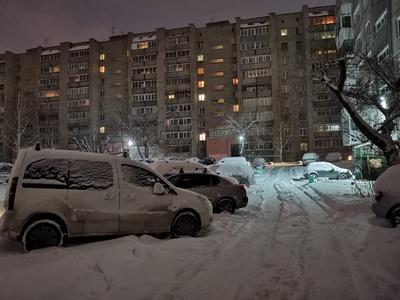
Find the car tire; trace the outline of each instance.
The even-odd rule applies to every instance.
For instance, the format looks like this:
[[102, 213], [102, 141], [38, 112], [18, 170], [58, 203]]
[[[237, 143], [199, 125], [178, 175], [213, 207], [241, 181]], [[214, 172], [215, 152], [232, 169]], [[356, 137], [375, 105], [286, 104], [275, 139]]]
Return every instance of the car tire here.
[[347, 179], [350, 177], [345, 173], [341, 173], [338, 175], [338, 179], [342, 180]]
[[232, 200], [228, 199], [221, 199], [217, 204], [216, 208], [216, 212], [219, 213], [224, 212], [228, 212], [232, 214], [234, 214], [235, 210], [235, 206]]
[[400, 224], [400, 207], [397, 207], [392, 210], [388, 219], [388, 220], [390, 224], [393, 228], [397, 227], [398, 224]]
[[199, 221], [196, 215], [192, 212], [188, 211], [184, 211], [184, 212], [179, 213], [175, 218], [172, 224], [171, 229], [171, 236], [174, 238], [182, 237], [183, 236], [187, 236], [196, 237], [199, 230]]
[[38, 249], [43, 248], [55, 246], [61, 246], [63, 243], [63, 239], [64, 235], [61, 229], [61, 227], [57, 222], [50, 220], [40, 220], [34, 222], [28, 226], [25, 230], [23, 234], [22, 239], [23, 246], [25, 251], [29, 251]]

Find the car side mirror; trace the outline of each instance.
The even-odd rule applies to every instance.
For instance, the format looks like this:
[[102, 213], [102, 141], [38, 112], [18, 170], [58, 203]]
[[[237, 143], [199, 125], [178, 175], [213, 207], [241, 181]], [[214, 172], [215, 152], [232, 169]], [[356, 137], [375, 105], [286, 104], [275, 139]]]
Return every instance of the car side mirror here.
[[156, 182], [153, 187], [153, 193], [157, 195], [161, 195], [165, 194], [165, 189], [161, 183], [157, 182]]

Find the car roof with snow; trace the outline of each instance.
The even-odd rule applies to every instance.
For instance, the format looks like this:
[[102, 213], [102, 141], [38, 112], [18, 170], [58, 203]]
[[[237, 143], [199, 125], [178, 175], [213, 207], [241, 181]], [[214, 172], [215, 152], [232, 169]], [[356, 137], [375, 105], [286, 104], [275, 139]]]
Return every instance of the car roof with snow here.
[[347, 169], [341, 168], [331, 163], [327, 162], [312, 162], [306, 166], [307, 170], [314, 170], [332, 168], [339, 171], [339, 170], [344, 171], [350, 171]]
[[187, 161], [165, 160], [160, 160], [154, 162], [148, 165], [152, 168], [152, 169], [157, 171], [162, 174], [172, 173], [176, 173], [180, 171], [181, 169], [184, 171], [198, 171], [200, 172], [205, 170], [203, 169], [207, 169], [207, 167], [199, 163], [198, 163]]
[[[25, 161], [33, 162], [37, 159], [66, 159], [81, 160], [98, 161], [113, 162], [118, 161], [122, 164], [124, 163], [140, 167], [149, 170], [148, 165], [141, 162], [120, 156], [111, 155], [88, 152], [84, 152], [72, 150], [45, 149], [37, 150], [33, 148], [27, 148], [20, 150], [19, 156], [24, 158]], [[156, 171], [155, 173], [159, 175]]]

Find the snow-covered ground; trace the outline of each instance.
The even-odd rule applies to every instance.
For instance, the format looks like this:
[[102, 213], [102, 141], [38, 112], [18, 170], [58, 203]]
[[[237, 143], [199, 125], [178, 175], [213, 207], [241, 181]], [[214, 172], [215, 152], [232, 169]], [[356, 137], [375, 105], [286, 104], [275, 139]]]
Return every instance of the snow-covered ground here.
[[375, 218], [369, 208], [369, 183], [358, 182], [355, 186], [350, 180], [321, 180], [311, 183], [305, 180], [292, 180], [292, 167], [267, 169], [265, 173], [256, 173], [257, 184], [249, 190], [249, 206], [233, 215], [224, 214], [216, 215], [212, 227], [197, 238], [158, 239], [145, 235], [140, 237], [132, 236], [83, 244], [70, 244], [66, 247], [38, 250], [26, 254], [21, 252], [17, 244], [0, 237], [0, 299], [265, 299], [400, 299], [400, 248], [399, 229], [388, 228], [384, 222]]

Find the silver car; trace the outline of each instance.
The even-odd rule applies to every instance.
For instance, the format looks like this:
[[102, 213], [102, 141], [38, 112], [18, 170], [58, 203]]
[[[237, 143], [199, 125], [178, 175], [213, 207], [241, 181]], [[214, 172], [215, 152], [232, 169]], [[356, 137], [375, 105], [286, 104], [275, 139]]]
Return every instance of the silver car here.
[[379, 176], [374, 185], [375, 196], [373, 200], [372, 207], [373, 212], [379, 217], [385, 218], [392, 227], [396, 227], [400, 222], [400, 188], [399, 184], [400, 180], [400, 165], [394, 165], [387, 169], [383, 174]]
[[246, 206], [248, 202], [248, 199], [245, 187], [240, 184], [234, 184], [219, 175], [194, 172], [183, 173], [172, 175], [167, 178], [172, 184], [180, 188], [186, 189], [204, 195], [211, 201], [214, 212], [222, 212], [224, 211], [234, 213], [235, 209], [241, 208]]

